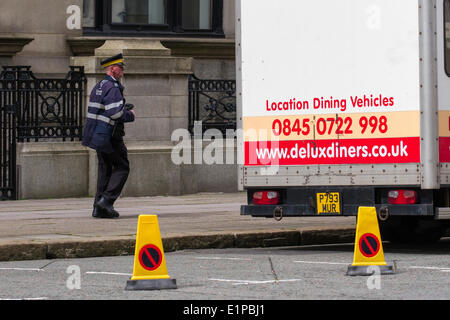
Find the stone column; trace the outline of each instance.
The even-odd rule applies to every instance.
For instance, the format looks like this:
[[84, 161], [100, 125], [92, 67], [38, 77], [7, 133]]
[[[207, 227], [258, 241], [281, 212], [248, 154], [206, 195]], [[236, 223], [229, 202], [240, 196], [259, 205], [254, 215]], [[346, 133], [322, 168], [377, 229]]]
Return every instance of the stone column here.
[[187, 128], [188, 120], [188, 90], [187, 83], [189, 74], [192, 74], [192, 58], [180, 57], [172, 57], [170, 50], [162, 46], [159, 41], [138, 39], [140, 40], [129, 39], [131, 40], [107, 40], [104, 45], [95, 50], [95, 55], [90, 57], [71, 57], [71, 65], [84, 66], [88, 82], [86, 93], [86, 101], [88, 101], [90, 92], [95, 84], [105, 76], [105, 71], [99, 63], [106, 58], [117, 54], [122, 53], [125, 61], [125, 75], [121, 82], [125, 87], [124, 95], [128, 103], [134, 103], [137, 116], [135, 123], [126, 127], [126, 140], [155, 141], [169, 141], [173, 130], [177, 128]]
[[[170, 151], [173, 144], [170, 140], [173, 130], [188, 127], [188, 77], [192, 72], [192, 58], [171, 56], [171, 51], [163, 46], [159, 41], [142, 39], [130, 39], [128, 40], [107, 40], [104, 45], [96, 49], [94, 56], [84, 57], [71, 57], [71, 65], [84, 66], [87, 79], [86, 102], [86, 109], [88, 103], [90, 92], [97, 82], [104, 78], [105, 72], [100, 63], [105, 58], [122, 53], [125, 61], [125, 75], [121, 82], [125, 88], [124, 94], [127, 102], [135, 105], [136, 119], [134, 123], [125, 124], [125, 139], [128, 149], [132, 169], [126, 186], [122, 195], [140, 196], [162, 194], [182, 194], [180, 168], [171, 163]], [[90, 152], [89, 193], [92, 197], [95, 193], [97, 176], [95, 152]]]

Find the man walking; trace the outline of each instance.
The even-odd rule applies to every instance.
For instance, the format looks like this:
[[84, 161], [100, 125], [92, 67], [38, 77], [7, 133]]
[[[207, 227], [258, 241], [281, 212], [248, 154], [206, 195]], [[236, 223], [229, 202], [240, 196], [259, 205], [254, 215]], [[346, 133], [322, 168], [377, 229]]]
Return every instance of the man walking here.
[[129, 175], [129, 164], [127, 150], [123, 140], [124, 132], [124, 122], [133, 122], [135, 118], [135, 112], [132, 104], [126, 104], [123, 94], [124, 88], [119, 81], [123, 77], [124, 67], [124, 60], [122, 54], [118, 54], [101, 62], [102, 66], [106, 69], [106, 77], [93, 88], [90, 97], [82, 144], [97, 151], [98, 163], [98, 173], [97, 188], [92, 216], [96, 218], [119, 218], [119, 213], [114, 209], [113, 204], [119, 196]]

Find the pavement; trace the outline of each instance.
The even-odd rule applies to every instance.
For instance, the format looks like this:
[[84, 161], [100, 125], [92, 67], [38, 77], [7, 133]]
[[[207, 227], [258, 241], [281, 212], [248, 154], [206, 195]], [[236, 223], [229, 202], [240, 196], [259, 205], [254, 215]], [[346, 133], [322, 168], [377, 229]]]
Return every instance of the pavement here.
[[120, 214], [119, 219], [95, 219], [91, 217], [93, 198], [82, 198], [4, 201], [0, 202], [0, 261], [7, 261], [78, 258], [103, 256], [134, 255], [138, 215], [157, 215], [162, 239], [165, 252], [189, 249], [224, 248], [243, 248], [353, 242], [356, 228], [355, 217], [286, 217], [279, 221], [269, 218], [255, 218], [240, 215], [240, 206], [246, 203], [246, 192], [237, 193], [203, 193], [179, 196], [125, 197], [117, 199], [114, 207]]

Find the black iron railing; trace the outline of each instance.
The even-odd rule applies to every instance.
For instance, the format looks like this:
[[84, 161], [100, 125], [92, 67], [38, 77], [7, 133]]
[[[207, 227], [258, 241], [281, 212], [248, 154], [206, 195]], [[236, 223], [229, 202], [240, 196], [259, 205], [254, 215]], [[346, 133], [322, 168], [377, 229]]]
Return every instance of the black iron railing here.
[[86, 80], [83, 67], [71, 67], [64, 79], [42, 79], [36, 78], [28, 66], [6, 66], [0, 74], [0, 92], [8, 103], [16, 106], [17, 132], [17, 138], [19, 142], [30, 141], [37, 141], [45, 139], [59, 139], [63, 141], [70, 140], [81, 140], [82, 136], [84, 101], [84, 93], [86, 85]]
[[16, 188], [16, 122], [16, 114], [17, 106], [15, 105], [16, 97], [16, 82], [14, 78], [11, 74], [5, 74], [3, 71], [0, 75], [0, 200], [13, 200], [17, 199]]
[[81, 140], [82, 134], [84, 103], [84, 95], [86, 83], [83, 67], [72, 67], [64, 79], [39, 79], [35, 77], [28, 66], [6, 66], [0, 73], [0, 200], [12, 200], [17, 199], [17, 185], [16, 158], [17, 142], [41, 141], [46, 140], [72, 140]]
[[189, 94], [189, 131], [193, 134], [195, 122], [201, 121], [202, 125], [202, 133], [211, 128], [218, 129], [225, 135], [227, 129], [236, 129], [236, 84], [235, 80], [203, 80], [191, 75], [188, 82]]
[[6, 104], [7, 100], [2, 100], [3, 96], [0, 88], [0, 200], [13, 200], [17, 199], [16, 188], [16, 133], [15, 126], [16, 128], [15, 106]]

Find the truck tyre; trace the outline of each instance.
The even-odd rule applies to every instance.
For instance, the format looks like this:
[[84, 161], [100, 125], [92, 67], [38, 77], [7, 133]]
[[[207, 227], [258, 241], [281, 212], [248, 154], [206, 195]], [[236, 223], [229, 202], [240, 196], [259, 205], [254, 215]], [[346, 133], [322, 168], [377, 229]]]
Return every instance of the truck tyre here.
[[435, 243], [446, 233], [446, 226], [443, 222], [425, 218], [403, 216], [405, 217], [392, 217], [387, 221], [380, 221], [380, 228], [382, 239], [395, 243], [414, 243], [418, 244], [425, 243]]

